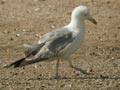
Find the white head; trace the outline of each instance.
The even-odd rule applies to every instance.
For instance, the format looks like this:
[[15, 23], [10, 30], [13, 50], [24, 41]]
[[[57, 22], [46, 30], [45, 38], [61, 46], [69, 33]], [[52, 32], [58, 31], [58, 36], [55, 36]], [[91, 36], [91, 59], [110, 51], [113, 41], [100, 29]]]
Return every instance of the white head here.
[[82, 5], [77, 7], [73, 10], [72, 15], [73, 16], [71, 16], [73, 20], [79, 20], [77, 19], [84, 20], [89, 20], [95, 24], [97, 24], [97, 23], [94, 18], [90, 15], [89, 9], [85, 6]]

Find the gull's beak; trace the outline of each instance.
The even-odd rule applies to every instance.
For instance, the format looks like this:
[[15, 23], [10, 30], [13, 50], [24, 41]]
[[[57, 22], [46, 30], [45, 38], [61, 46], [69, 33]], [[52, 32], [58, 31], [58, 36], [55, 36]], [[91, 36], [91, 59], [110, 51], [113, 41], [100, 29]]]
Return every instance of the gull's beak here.
[[87, 19], [90, 20], [92, 23], [97, 24], [96, 20], [92, 17], [91, 16]]

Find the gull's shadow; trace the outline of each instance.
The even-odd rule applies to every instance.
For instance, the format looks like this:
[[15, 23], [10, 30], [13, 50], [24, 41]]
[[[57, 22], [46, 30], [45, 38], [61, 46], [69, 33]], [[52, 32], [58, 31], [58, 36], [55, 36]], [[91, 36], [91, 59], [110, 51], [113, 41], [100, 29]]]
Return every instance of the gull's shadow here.
[[31, 78], [27, 80], [73, 80], [71, 79], [75, 80], [73, 79], [84, 80], [93, 80], [91, 79], [95, 80], [96, 79], [97, 80], [98, 79], [111, 80], [116, 80], [120, 79], [120, 77], [111, 77], [106, 76], [102, 77], [61, 77], [57, 79], [52, 77], [53, 78]]
[[[33, 80], [76, 80], [74, 79], [79, 80], [120, 80], [120, 77], [111, 77], [106, 76], [102, 77], [63, 77], [57, 78], [57, 79], [53, 77], [49, 78], [42, 77], [34, 78], [30, 78], [26, 80], [30, 81], [29, 80], [35, 81]], [[0, 78], [0, 80], [8, 80], [10, 78]]]

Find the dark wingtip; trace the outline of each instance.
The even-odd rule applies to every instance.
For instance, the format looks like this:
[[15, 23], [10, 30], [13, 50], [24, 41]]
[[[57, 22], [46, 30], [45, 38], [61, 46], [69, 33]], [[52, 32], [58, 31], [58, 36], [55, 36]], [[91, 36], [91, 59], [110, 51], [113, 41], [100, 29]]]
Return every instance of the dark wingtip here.
[[13, 67], [15, 68], [20, 67], [21, 63], [26, 59], [24, 58], [21, 59], [10, 64], [11, 65], [4, 66], [4, 68], [8, 68]]

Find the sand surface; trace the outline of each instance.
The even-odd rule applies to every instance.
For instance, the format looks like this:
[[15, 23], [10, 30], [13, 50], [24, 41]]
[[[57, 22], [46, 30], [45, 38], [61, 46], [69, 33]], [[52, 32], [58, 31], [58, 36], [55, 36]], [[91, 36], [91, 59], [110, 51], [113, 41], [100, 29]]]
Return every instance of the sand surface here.
[[[0, 0], [0, 90], [120, 90], [120, 0]], [[25, 50], [23, 46], [24, 43], [31, 44], [36, 43], [42, 35], [48, 32], [58, 28], [67, 24], [70, 20], [70, 15], [72, 10], [77, 6], [82, 4], [87, 6], [91, 9], [91, 13], [98, 23], [98, 25], [95, 25], [88, 21], [86, 21], [86, 35], [84, 43], [80, 49], [71, 57], [72, 61], [75, 66], [84, 68], [85, 69], [89, 69], [96, 73], [93, 75], [85, 75], [69, 67], [68, 62], [61, 60], [60, 64], [59, 73], [62, 78], [58, 80], [54, 79], [49, 79], [54, 76], [55, 72], [55, 67], [56, 61], [50, 62], [42, 62], [24, 67], [15, 69], [13, 68], [6, 69], [2, 67], [13, 62], [22, 57], [23, 57], [23, 51]]]

